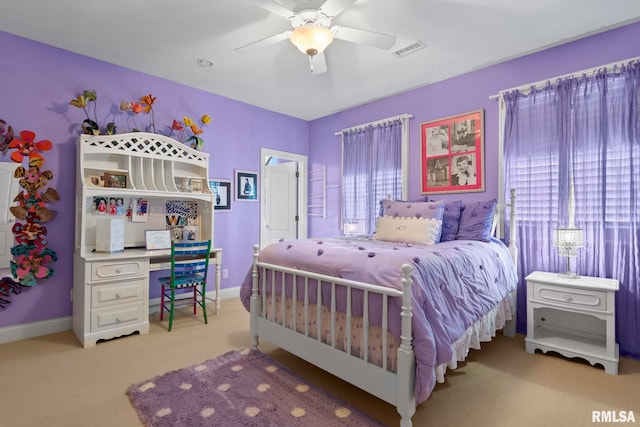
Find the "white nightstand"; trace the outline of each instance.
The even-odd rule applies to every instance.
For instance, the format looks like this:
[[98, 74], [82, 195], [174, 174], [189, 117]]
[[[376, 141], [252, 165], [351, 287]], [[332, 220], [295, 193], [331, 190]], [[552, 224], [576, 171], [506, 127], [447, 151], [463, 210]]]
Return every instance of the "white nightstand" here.
[[580, 276], [576, 278], [569, 278], [558, 273], [534, 272], [527, 276], [527, 336], [525, 340], [526, 351], [533, 354], [537, 348], [544, 352], [555, 351], [567, 357], [578, 357], [586, 359], [592, 364], [601, 363], [609, 374], [618, 375], [618, 345], [615, 341], [615, 293], [619, 288], [619, 280]]

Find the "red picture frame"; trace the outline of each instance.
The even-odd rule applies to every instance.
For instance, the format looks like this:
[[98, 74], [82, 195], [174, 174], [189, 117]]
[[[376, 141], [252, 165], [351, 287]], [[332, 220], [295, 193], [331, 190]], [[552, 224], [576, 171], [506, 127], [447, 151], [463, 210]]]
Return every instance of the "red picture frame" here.
[[484, 191], [484, 110], [479, 110], [432, 121], [421, 123], [421, 194], [479, 192]]

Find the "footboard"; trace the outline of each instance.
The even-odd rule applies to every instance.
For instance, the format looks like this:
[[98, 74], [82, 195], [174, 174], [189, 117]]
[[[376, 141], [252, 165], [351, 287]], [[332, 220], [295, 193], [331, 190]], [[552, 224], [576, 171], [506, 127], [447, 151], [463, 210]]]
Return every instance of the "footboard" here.
[[[250, 302], [251, 322], [250, 326], [254, 349], [259, 346], [259, 336], [280, 347], [397, 407], [402, 419], [401, 426], [410, 426], [415, 409], [415, 357], [412, 345], [411, 266], [407, 264], [402, 266], [402, 279], [403, 291], [338, 278], [260, 262], [258, 258], [259, 247], [255, 244], [252, 277], [252, 294]], [[388, 365], [389, 347], [387, 340], [390, 311], [389, 304], [392, 300], [401, 303], [401, 327], [400, 342], [395, 354], [396, 370], [392, 370]], [[382, 356], [379, 363], [374, 363], [369, 356], [369, 330], [375, 326], [380, 329]], [[374, 323], [369, 316], [370, 301], [379, 302], [381, 310]], [[341, 331], [337, 330], [336, 321], [339, 306], [343, 306], [344, 310], [340, 310], [345, 322]], [[328, 319], [323, 319], [323, 310], [317, 308], [313, 315], [311, 309], [315, 302], [326, 305]], [[356, 343], [363, 350], [359, 352], [352, 351]], [[298, 327], [300, 317], [304, 326]], [[282, 295], [278, 303], [275, 296]], [[354, 326], [357, 317], [358, 327]], [[338, 336], [343, 337], [338, 343]], [[295, 302], [287, 305], [287, 301]]]

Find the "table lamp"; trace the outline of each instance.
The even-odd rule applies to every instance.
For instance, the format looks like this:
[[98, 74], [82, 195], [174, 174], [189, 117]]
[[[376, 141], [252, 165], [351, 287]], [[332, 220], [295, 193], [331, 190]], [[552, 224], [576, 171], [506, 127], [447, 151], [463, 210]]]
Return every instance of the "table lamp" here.
[[349, 221], [345, 221], [343, 224], [343, 231], [345, 236], [349, 236], [352, 237], [357, 235], [358, 233], [358, 224], [355, 222]]
[[567, 257], [567, 269], [566, 273], [560, 273], [564, 276], [570, 278], [578, 278], [579, 275], [571, 272], [570, 265], [570, 258], [577, 255], [577, 250], [583, 247], [583, 230], [578, 228], [561, 228], [553, 230], [553, 246], [558, 248], [559, 255]]

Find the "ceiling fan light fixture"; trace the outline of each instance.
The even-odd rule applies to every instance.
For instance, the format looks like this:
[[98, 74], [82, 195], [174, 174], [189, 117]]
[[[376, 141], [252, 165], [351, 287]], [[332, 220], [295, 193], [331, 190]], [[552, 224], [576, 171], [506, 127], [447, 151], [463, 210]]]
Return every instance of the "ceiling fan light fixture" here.
[[325, 27], [314, 25], [306, 25], [294, 29], [290, 37], [291, 42], [303, 53], [312, 57], [324, 51], [333, 41], [333, 32], [329, 29]]

